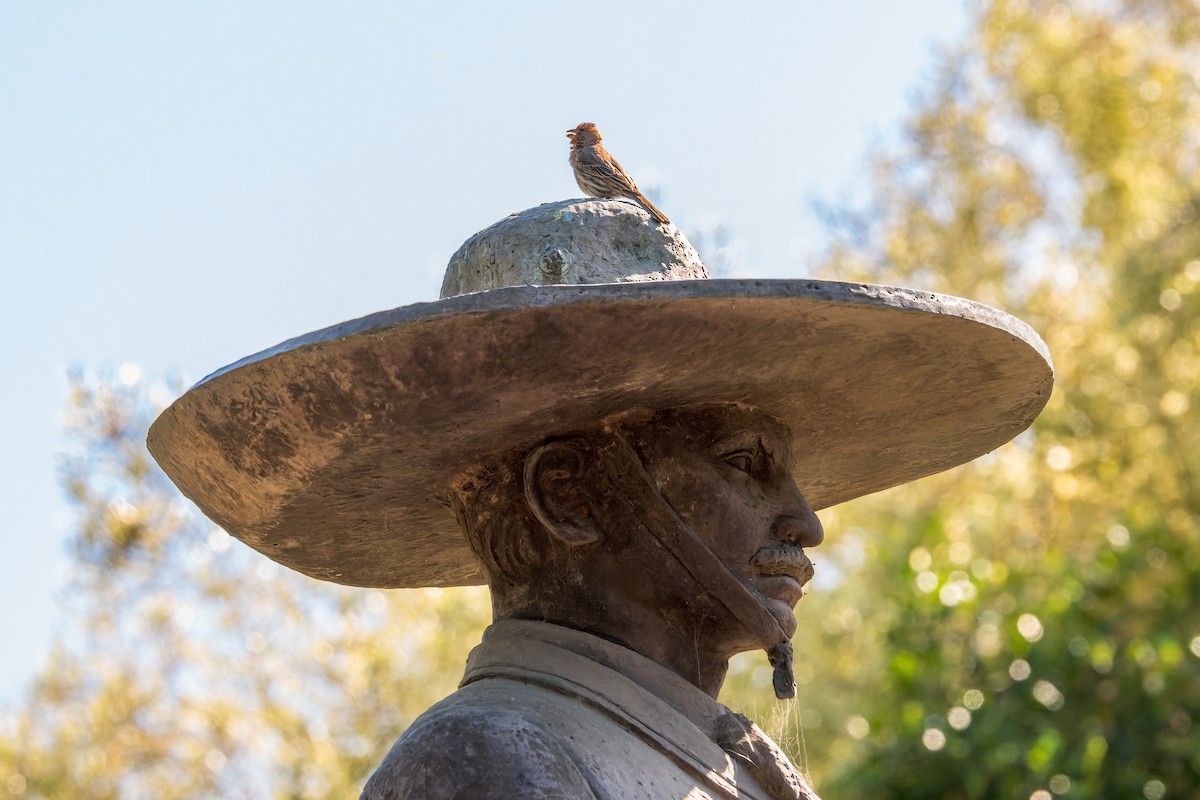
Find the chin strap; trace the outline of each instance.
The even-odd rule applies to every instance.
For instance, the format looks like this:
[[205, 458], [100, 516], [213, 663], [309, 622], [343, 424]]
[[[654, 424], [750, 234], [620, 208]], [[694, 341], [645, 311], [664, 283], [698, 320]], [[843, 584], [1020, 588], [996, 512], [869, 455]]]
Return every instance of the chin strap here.
[[773, 688], [777, 699], [795, 698], [796, 690], [793, 673], [793, 646], [777, 620], [745, 585], [732, 574], [658, 492], [639, 457], [623, 436], [617, 434], [608, 450], [612, 459], [601, 459], [602, 463], [612, 464], [612, 470], [597, 476], [611, 485], [604, 487], [609, 497], [622, 499], [623, 522], [654, 537], [675, 559], [703, 590], [722, 605], [752, 633], [766, 652], [773, 669]]

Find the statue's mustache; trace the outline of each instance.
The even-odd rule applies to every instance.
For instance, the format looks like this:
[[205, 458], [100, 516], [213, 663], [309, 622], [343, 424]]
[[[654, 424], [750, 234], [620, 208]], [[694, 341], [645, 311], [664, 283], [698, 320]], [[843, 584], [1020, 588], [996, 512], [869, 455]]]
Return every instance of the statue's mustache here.
[[766, 546], [757, 551], [751, 559], [751, 563], [762, 575], [784, 575], [792, 577], [803, 584], [812, 578], [815, 572], [813, 564], [802, 548], [793, 544], [783, 542]]

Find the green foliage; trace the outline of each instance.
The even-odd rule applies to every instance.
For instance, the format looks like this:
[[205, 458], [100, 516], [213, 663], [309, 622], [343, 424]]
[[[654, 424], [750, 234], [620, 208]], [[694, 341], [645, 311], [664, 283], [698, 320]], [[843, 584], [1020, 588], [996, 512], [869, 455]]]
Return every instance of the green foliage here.
[[7, 715], [0, 748], [0, 792], [31, 798], [352, 797], [411, 719], [457, 686], [467, 651], [489, 619], [485, 589], [402, 591], [355, 590], [314, 581], [276, 566], [205, 521], [149, 463], [144, 434], [155, 413], [144, 386], [87, 380], [73, 375], [66, 421], [76, 447], [62, 466], [64, 483], [79, 512], [73, 543], [76, 567], [66, 594], [71, 625], [54, 649], [24, 706]]
[[829, 796], [894, 798], [1200, 797], [1200, 444], [1193, 410], [1200, 395], [1200, 317], [1195, 300], [1200, 278], [1200, 62], [1200, 11], [1191, 3], [1060, 4], [996, 0], [980, 11], [968, 43], [947, 58], [936, 84], [913, 114], [904, 150], [877, 159], [875, 202], [865, 211], [832, 215], [840, 235], [822, 268], [841, 277], [916, 285], [989, 301], [1026, 318], [1046, 339], [1056, 363], [1056, 393], [1031, 433], [970, 466], [831, 511], [825, 519], [840, 575], [838, 589], [806, 599], [815, 670], [804, 676], [810, 712], [801, 714], [809, 759], [820, 789]]

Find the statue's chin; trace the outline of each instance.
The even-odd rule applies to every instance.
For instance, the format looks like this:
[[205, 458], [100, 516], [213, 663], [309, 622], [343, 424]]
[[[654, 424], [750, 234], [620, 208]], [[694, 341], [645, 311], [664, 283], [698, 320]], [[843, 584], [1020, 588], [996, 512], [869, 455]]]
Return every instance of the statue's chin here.
[[769, 597], [752, 587], [748, 587], [751, 593], [768, 611], [775, 619], [788, 639], [794, 635], [798, 627], [798, 623], [793, 610], [795, 604], [785, 600]]

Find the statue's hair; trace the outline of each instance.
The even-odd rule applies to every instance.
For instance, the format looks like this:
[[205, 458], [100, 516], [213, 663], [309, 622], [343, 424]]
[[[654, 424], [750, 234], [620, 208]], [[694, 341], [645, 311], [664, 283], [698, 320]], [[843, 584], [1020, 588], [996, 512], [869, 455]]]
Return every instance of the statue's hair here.
[[[465, 473], [455, 482], [449, 499], [471, 549], [494, 589], [503, 584], [512, 587], [532, 585], [546, 567], [565, 558], [569, 561], [578, 557], [579, 552], [557, 540], [536, 517], [529, 506], [525, 490], [525, 465], [533, 452], [533, 448], [511, 452]], [[600, 428], [561, 439], [584, 452], [585, 461], [595, 457], [595, 450], [612, 437], [612, 432]]]
[[501, 577], [512, 583], [522, 583], [544, 565], [553, 543], [548, 533], [533, 515], [525, 498], [523, 468], [527, 452], [518, 452], [469, 473], [457, 482], [451, 494], [451, 504], [473, 553], [491, 584], [494, 577]]

